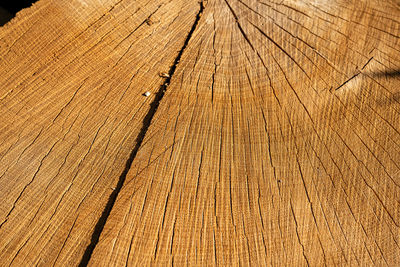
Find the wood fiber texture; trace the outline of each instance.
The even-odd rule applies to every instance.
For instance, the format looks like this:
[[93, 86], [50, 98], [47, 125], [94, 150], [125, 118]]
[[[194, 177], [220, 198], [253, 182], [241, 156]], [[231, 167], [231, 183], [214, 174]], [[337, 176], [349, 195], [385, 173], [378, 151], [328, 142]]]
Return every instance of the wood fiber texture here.
[[[201, 2], [185, 0], [159, 1], [101, 0], [59, 1], [41, 0], [0, 29], [0, 265], [40, 265], [141, 266], [155, 265], [228, 266], [250, 265], [257, 266], [399, 266], [400, 261], [400, 2], [390, 0], [327, 1], [307, 0], [210, 0]], [[146, 91], [153, 93], [148, 97], [141, 95]]]
[[[95, 226], [103, 211], [110, 196], [117, 186], [118, 180], [126, 167], [126, 163], [137, 142], [137, 138], [155, 95], [164, 81], [159, 72], [168, 71], [182, 46], [199, 9], [196, 1], [59, 1], [41, 0], [29, 9], [23, 11], [12, 21], [0, 30], [0, 211], [0, 265], [30, 266], [37, 264], [47, 266], [52, 264], [68, 266], [78, 264], [91, 239]], [[154, 92], [148, 97], [141, 95], [147, 91]]]

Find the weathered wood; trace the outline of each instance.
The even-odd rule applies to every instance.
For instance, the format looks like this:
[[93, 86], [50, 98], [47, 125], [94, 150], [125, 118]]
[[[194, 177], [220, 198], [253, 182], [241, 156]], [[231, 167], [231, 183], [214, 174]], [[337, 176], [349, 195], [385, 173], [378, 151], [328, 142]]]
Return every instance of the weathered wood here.
[[399, 230], [400, 217], [399, 128], [398, 77], [378, 77], [380, 73], [399, 68], [398, 12], [381, 13], [389, 8], [377, 2], [310, 2], [302, 1], [290, 2], [209, 0], [201, 19], [149, 129], [91, 259], [92, 266], [167, 264], [203, 266], [213, 264], [230, 265], [343, 265], [400, 265]]
[[[400, 7], [398, 1], [303, 1], [209, 0], [201, 3], [177, 0], [168, 3], [129, 1], [82, 1], [63, 4], [41, 0], [0, 31], [1, 112], [0, 181], [0, 251], [2, 264], [73, 264], [89, 262], [91, 266], [138, 265], [313, 265], [400, 265], [400, 40]], [[117, 202], [110, 201], [111, 187], [116, 187]], [[149, 98], [142, 96], [145, 91], [153, 92]], [[125, 180], [122, 172], [129, 169]]]
[[[155, 95], [165, 80], [158, 72], [169, 70], [184, 42], [196, 17], [199, 7], [196, 1], [52, 1], [42, 0], [29, 9], [23, 11], [12, 21], [0, 30], [0, 115], [0, 265], [78, 265], [91, 240], [94, 229], [117, 185], [118, 181], [135, 146]], [[148, 98], [142, 95], [147, 91], [153, 92]]]

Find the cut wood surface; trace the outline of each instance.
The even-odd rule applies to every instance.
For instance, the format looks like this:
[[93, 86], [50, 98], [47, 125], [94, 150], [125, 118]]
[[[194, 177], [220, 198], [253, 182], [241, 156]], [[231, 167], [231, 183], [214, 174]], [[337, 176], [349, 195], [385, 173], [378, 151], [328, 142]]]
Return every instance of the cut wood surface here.
[[201, 2], [186, 0], [161, 1], [101, 0], [57, 1], [41, 0], [32, 7], [21, 12], [0, 30], [0, 260], [0, 266], [61, 265], [121, 266], [154, 265], [248, 265], [301, 266], [305, 265], [398, 266], [400, 262], [400, 3], [396, 0], [329, 1], [297, 0], [210, 0]]
[[[0, 262], [4, 265], [14, 264], [15, 266], [60, 264], [65, 266], [78, 264], [91, 241], [95, 227], [107, 205], [109, 197], [115, 197], [119, 179], [135, 146], [157, 92], [166, 79], [158, 74], [169, 70], [184, 43], [199, 10], [198, 2], [184, 1], [64, 1], [51, 1], [43, 0], [21, 13], [0, 31], [1, 118], [0, 125]], [[142, 95], [147, 91], [154, 93], [147, 97]]]

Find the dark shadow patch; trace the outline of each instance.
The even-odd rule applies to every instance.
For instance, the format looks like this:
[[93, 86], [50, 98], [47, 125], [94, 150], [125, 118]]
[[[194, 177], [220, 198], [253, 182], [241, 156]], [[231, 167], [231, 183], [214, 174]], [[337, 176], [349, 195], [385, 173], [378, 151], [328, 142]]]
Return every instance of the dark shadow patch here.
[[370, 74], [373, 78], [374, 77], [381, 78], [379, 77], [393, 78], [400, 77], [400, 70], [385, 70], [387, 71], [379, 72], [374, 72]]
[[29, 7], [38, 0], [2, 0], [4, 1], [0, 1], [0, 26], [4, 25], [12, 19], [16, 14], [18, 12], [22, 9]]

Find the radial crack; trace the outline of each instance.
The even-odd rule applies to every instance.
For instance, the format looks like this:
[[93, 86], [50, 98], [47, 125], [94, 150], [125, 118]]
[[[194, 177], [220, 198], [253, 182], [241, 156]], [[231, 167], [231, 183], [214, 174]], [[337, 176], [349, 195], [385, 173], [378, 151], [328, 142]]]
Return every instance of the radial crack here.
[[98, 242], [103, 229], [118, 196], [126, 179], [128, 173], [146, 134], [151, 124], [153, 118], [164, 95], [167, 88], [181, 58], [193, 34], [197, 27], [198, 23], [205, 8], [203, 2], [200, 2], [200, 8], [197, 14], [194, 22], [185, 40], [183, 45], [168, 72], [168, 76], [160, 87], [153, 101], [150, 105], [150, 109], [143, 120], [142, 127], [136, 139], [136, 144], [131, 153], [125, 165], [125, 168], [119, 178], [116, 188], [110, 196], [101, 216], [98, 220], [92, 234], [91, 241], [84, 253], [80, 262], [79, 266], [87, 266], [90, 260], [92, 254]]

